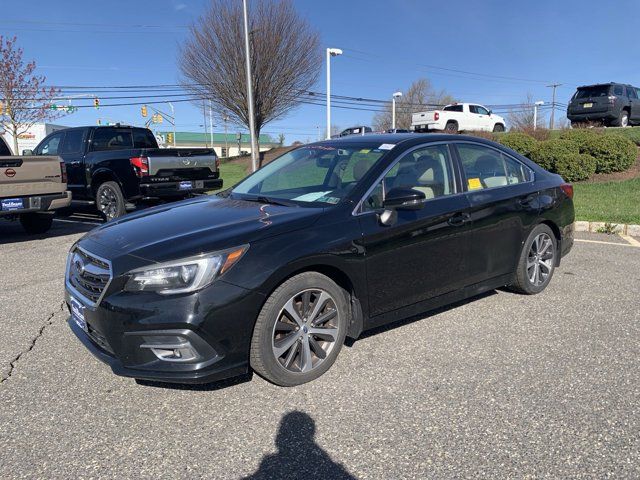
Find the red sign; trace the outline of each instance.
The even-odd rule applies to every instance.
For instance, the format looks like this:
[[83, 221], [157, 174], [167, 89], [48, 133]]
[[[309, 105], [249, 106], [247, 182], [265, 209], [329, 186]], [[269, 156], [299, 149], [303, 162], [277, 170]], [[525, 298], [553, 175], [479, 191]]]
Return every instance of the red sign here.
[[12, 178], [10, 177], [14, 177], [16, 175], [16, 171], [15, 170], [11, 168], [7, 168], [4, 173], [5, 173], [6, 176]]

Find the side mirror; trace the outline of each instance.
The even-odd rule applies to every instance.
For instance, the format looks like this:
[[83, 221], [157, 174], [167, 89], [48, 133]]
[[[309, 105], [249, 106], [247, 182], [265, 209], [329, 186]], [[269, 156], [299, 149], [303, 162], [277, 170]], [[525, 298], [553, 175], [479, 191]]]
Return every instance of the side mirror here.
[[397, 210], [418, 210], [424, 207], [425, 194], [421, 191], [406, 187], [398, 187], [396, 188], [392, 188], [386, 195], [383, 205], [384, 209]]
[[491, 111], [493, 110], [488, 110], [488, 115], [491, 116], [493, 112]]
[[33, 155], [33, 151], [30, 149], [25, 149], [22, 151], [22, 155], [25, 156], [31, 156]]

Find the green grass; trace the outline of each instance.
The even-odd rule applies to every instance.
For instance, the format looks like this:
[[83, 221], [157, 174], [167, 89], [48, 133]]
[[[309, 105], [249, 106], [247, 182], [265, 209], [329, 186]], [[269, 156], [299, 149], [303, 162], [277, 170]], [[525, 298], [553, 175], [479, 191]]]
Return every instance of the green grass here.
[[233, 186], [241, 180], [247, 176], [246, 170], [246, 166], [236, 163], [222, 163], [220, 166], [220, 175], [223, 180], [223, 188], [225, 189]]
[[599, 183], [574, 183], [574, 202], [576, 213], [576, 220], [634, 224], [640, 224], [640, 178], [630, 179], [632, 180]]

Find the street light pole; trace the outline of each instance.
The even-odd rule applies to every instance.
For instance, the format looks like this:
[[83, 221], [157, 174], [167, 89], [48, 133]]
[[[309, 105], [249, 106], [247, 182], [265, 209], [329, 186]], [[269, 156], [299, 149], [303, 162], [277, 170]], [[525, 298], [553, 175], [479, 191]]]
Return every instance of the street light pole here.
[[393, 93], [392, 100], [392, 129], [395, 130], [396, 128], [396, 98], [398, 98], [402, 96], [402, 92], [398, 92]]
[[258, 167], [258, 158], [254, 111], [253, 94], [250, 53], [249, 32], [248, 17], [247, 0], [243, 0], [244, 31], [245, 43], [246, 71], [248, 111], [251, 143], [252, 171], [256, 171]]
[[214, 145], [213, 120], [212, 103], [210, 99], [209, 101], [209, 116], [210, 132], [210, 136], [211, 148], [214, 149]]
[[537, 117], [538, 107], [545, 104], [544, 103], [543, 101], [536, 101], [534, 104], [534, 111], [533, 126], [533, 130], [536, 130], [537, 128]]
[[326, 139], [331, 139], [331, 104], [330, 81], [331, 77], [330, 72], [330, 58], [333, 56], [337, 56], [343, 53], [341, 49], [333, 48], [326, 48], [326, 71], [327, 75], [326, 86], [326, 92], [327, 114], [327, 130]]

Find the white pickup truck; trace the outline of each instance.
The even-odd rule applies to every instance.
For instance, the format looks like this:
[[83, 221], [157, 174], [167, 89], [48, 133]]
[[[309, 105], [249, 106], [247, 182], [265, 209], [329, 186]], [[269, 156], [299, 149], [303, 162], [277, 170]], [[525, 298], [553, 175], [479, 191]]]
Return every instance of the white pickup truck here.
[[434, 110], [414, 113], [412, 116], [412, 122], [411, 129], [417, 132], [444, 131], [447, 133], [456, 133], [460, 131], [487, 131], [500, 132], [505, 131], [505, 123], [504, 118], [493, 113], [488, 109], [482, 105], [466, 103], [457, 103], [445, 106], [442, 110]]

